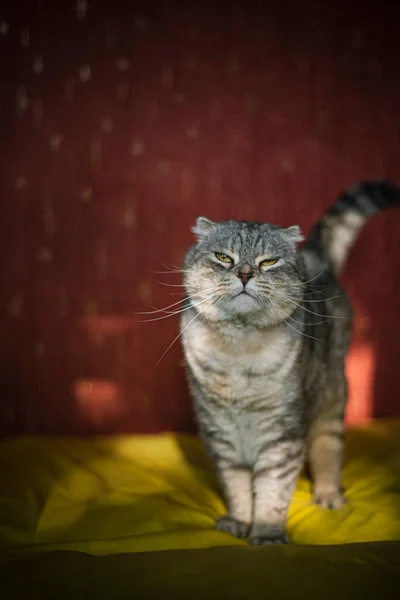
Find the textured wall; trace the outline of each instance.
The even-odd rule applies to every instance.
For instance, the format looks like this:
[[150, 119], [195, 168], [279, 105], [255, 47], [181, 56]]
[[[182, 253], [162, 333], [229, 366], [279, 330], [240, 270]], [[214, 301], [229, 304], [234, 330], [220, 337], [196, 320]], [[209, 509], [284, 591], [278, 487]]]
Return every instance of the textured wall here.
[[[179, 289], [157, 283], [181, 284], [179, 273], [155, 274], [180, 264], [191, 237], [189, 229], [198, 213], [217, 219], [233, 217], [266, 220], [284, 225], [299, 223], [306, 232], [341, 189], [361, 178], [388, 176], [398, 183], [398, 153], [400, 87], [398, 9], [384, 2], [376, 6], [344, 2], [303, 3], [263, 2], [208, 3], [204, 2], [34, 1], [3, 0], [0, 7], [0, 238], [2, 262], [0, 352], [1, 386], [0, 419], [2, 432], [74, 432], [186, 430], [194, 426], [181, 365], [181, 348], [176, 342], [157, 367], [157, 361], [177, 333], [177, 318], [142, 324], [130, 312], [177, 302]], [[343, 278], [357, 311], [354, 342], [348, 366], [351, 386], [350, 421], [397, 412], [398, 300], [400, 289], [399, 214], [395, 212], [377, 217], [363, 232]]]

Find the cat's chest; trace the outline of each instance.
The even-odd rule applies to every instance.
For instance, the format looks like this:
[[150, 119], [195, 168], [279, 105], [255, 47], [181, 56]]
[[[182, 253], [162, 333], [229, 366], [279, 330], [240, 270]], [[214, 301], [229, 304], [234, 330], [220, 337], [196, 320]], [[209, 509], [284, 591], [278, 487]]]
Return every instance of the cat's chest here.
[[184, 342], [186, 357], [196, 378], [201, 385], [207, 387], [221, 397], [254, 396], [261, 392], [265, 395], [266, 387], [276, 387], [279, 375], [290, 353], [290, 338], [285, 331], [277, 330], [262, 332], [256, 330], [248, 331], [228, 331], [227, 335], [222, 336], [215, 332], [211, 331], [203, 323], [199, 323], [184, 334]]

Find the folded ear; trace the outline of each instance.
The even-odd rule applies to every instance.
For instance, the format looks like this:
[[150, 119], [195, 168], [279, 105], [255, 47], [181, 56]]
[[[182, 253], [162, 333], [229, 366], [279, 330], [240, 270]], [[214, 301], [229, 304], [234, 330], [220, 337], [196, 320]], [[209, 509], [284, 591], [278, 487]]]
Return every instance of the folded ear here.
[[199, 241], [209, 234], [215, 225], [214, 222], [204, 217], [198, 217], [196, 221], [196, 225], [192, 227], [192, 231], [196, 236]]
[[302, 242], [300, 241], [304, 241], [305, 237], [303, 235], [299, 226], [295, 225], [288, 228], [283, 229], [283, 232], [287, 239], [291, 241], [296, 244]]

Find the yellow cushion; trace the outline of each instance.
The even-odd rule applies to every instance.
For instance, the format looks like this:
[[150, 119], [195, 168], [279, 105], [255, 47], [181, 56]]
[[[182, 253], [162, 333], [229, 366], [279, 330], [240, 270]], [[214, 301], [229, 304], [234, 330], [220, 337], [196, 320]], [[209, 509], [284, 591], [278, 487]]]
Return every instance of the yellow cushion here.
[[[24, 438], [1, 441], [0, 446], [0, 549], [13, 552], [39, 551], [56, 549], [81, 551], [98, 555], [172, 549], [201, 548], [226, 545], [247, 546], [246, 542], [216, 531], [214, 527], [216, 518], [225, 512], [214, 472], [201, 443], [196, 437], [164, 434], [155, 436], [122, 436], [82, 440], [62, 438]], [[319, 544], [326, 545], [384, 540], [400, 540], [400, 420], [388, 420], [348, 431], [343, 479], [349, 504], [337, 512], [326, 511], [311, 504], [310, 482], [305, 478], [300, 479], [290, 508], [288, 530], [293, 542], [297, 544]]]

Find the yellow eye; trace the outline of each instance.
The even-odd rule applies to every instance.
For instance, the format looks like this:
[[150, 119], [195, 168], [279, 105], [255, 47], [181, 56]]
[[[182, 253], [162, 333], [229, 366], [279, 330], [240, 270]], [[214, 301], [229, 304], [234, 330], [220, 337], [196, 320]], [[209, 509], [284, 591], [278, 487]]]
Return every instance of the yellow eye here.
[[277, 263], [279, 259], [277, 258], [273, 258], [275, 259], [267, 259], [262, 261], [259, 265], [261, 268], [264, 267], [268, 267], [273, 265]]
[[233, 264], [233, 259], [227, 255], [223, 253], [217, 253], [219, 252], [215, 253], [216, 258], [222, 262], [230, 264]]

